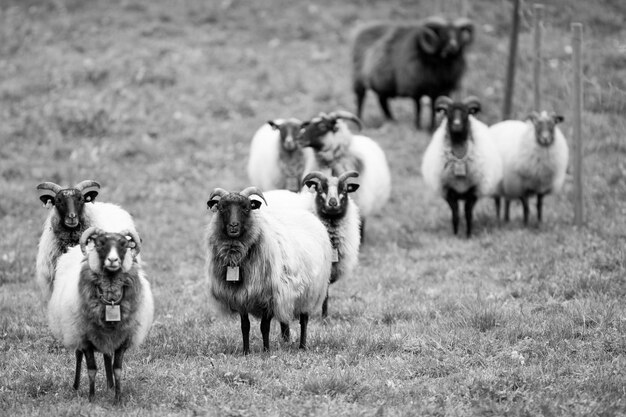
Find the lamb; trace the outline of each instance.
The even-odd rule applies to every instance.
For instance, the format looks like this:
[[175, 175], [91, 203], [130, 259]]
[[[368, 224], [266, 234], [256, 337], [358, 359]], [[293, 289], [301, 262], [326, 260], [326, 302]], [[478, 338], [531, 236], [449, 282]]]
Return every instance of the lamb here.
[[[328, 177], [321, 172], [315, 171], [306, 175], [303, 180], [304, 184], [315, 191], [314, 210], [328, 231], [333, 249], [333, 260], [330, 280], [331, 284], [346, 276], [350, 276], [358, 263], [360, 218], [358, 208], [348, 194], [354, 192], [359, 188], [359, 184], [347, 182], [351, 178], [355, 178], [360, 175], [355, 171], [348, 171], [337, 177]], [[328, 310], [328, 293], [322, 305], [322, 317], [326, 317]]]
[[280, 321], [283, 341], [289, 341], [289, 323], [292, 318], [299, 317], [301, 330], [299, 347], [304, 350], [307, 346], [307, 327], [309, 315], [319, 310], [327, 293], [331, 270], [332, 248], [328, 234], [322, 223], [309, 211], [297, 209], [275, 209], [260, 206], [265, 200], [262, 192], [255, 187], [249, 187], [240, 192], [229, 192], [221, 188], [214, 189], [207, 203], [208, 208], [215, 213], [207, 228], [207, 274], [212, 302], [227, 312], [236, 312], [240, 313], [244, 355], [249, 353], [250, 314], [261, 319], [261, 329], [264, 350], [269, 352], [269, 334], [272, 317]]
[[98, 226], [107, 231], [119, 231], [126, 229], [137, 231], [130, 214], [115, 204], [94, 202], [101, 184], [91, 179], [79, 182], [75, 187], [63, 188], [59, 185], [51, 182], [45, 182], [37, 185], [40, 195], [40, 199], [50, 212], [45, 221], [42, 234], [39, 243], [36, 265], [36, 280], [45, 301], [49, 299], [53, 288], [56, 263], [58, 257], [67, 251], [70, 247], [78, 245], [81, 234], [90, 226]]
[[248, 174], [250, 181], [264, 190], [281, 189], [287, 189], [293, 191], [299, 191], [302, 186], [301, 181], [303, 174], [311, 170], [313, 159], [313, 155], [310, 149], [299, 147], [295, 139], [301, 124], [300, 120], [293, 118], [288, 119], [277, 119], [269, 121], [258, 129], [251, 142], [250, 153], [248, 165]]
[[95, 392], [95, 380], [97, 369], [94, 352], [103, 353], [108, 388], [116, 387], [114, 400], [117, 404], [121, 399], [121, 376], [123, 356], [127, 349], [141, 344], [149, 331], [153, 318], [153, 300], [149, 283], [141, 265], [136, 258], [141, 248], [140, 239], [136, 232], [129, 230], [118, 233], [105, 232], [95, 227], [91, 227], [81, 234], [79, 246], [72, 247], [58, 258], [55, 283], [48, 306], [48, 322], [54, 336], [61, 341], [66, 348], [75, 350], [76, 366], [73, 388], [79, 388], [83, 354], [86, 361], [89, 379], [89, 401], [93, 400]]
[[371, 138], [361, 135], [353, 135], [342, 119], [353, 121], [360, 127], [362, 122], [354, 115], [345, 111], [337, 111], [328, 114], [322, 113], [313, 119], [303, 122], [297, 141], [304, 147], [311, 147], [314, 151], [317, 170], [333, 176], [338, 176], [348, 171], [357, 171], [360, 175], [360, 187], [358, 192], [354, 194], [354, 200], [359, 208], [361, 216], [361, 229], [364, 234], [365, 218], [381, 210], [389, 199], [391, 191], [391, 177], [389, 167], [384, 153], [380, 146]]
[[568, 164], [568, 146], [565, 138], [557, 124], [564, 120], [563, 116], [543, 111], [540, 113], [534, 112], [529, 115], [526, 121], [509, 120], [498, 123], [489, 127], [494, 139], [503, 162], [504, 172], [498, 195], [495, 199], [497, 216], [500, 217], [500, 196], [505, 197], [505, 221], [509, 221], [510, 200], [519, 198], [522, 203], [524, 224], [528, 225], [529, 213], [528, 198], [537, 195], [537, 219], [541, 223], [543, 197], [547, 194], [560, 191], [564, 183]]
[[392, 120], [393, 116], [388, 105], [388, 99], [395, 97], [410, 97], [415, 101], [416, 127], [420, 128], [421, 111], [420, 98], [427, 95], [431, 100], [431, 129], [435, 130], [435, 98], [441, 95], [448, 95], [459, 86], [460, 80], [466, 69], [465, 50], [474, 40], [474, 27], [472, 22], [464, 17], [453, 21], [440, 17], [430, 17], [424, 20], [414, 23], [395, 24], [389, 23], [371, 23], [357, 29], [352, 48], [353, 72], [353, 89], [356, 96], [357, 108], [357, 117], [361, 117], [366, 91], [370, 89], [377, 93], [380, 106], [387, 119]]
[[476, 97], [469, 97], [462, 101], [452, 101], [449, 97], [443, 96], [436, 99], [436, 110], [445, 114], [439, 127], [435, 132], [423, 156], [421, 170], [425, 183], [433, 190], [445, 198], [451, 209], [453, 232], [457, 235], [459, 222], [459, 213], [458, 200], [465, 200], [466, 235], [470, 238], [472, 231], [472, 210], [479, 197], [494, 195], [502, 178], [502, 162], [487, 126], [472, 116], [480, 111], [481, 105]]

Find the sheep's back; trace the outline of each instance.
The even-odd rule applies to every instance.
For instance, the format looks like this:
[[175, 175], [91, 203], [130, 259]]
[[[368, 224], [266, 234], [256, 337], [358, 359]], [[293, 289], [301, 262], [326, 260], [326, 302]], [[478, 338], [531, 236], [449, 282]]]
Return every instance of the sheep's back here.
[[132, 346], [138, 346], [144, 341], [153, 323], [154, 309], [154, 303], [150, 284], [143, 269], [138, 270], [139, 280], [138, 278], [137, 285], [141, 286], [140, 295], [137, 301], [138, 303], [137, 309], [134, 315], [136, 326], [131, 342]]
[[366, 216], [380, 211], [389, 199], [391, 191], [391, 175], [385, 154], [381, 147], [373, 140], [368, 137], [360, 135], [354, 135], [349, 148], [349, 153], [355, 156], [360, 162], [362, 168], [358, 180], [360, 187], [353, 195], [353, 199], [357, 204], [362, 215]]
[[76, 246], [71, 248], [64, 254], [59, 257], [57, 261], [55, 283], [48, 305], [48, 323], [53, 335], [69, 349], [76, 349], [81, 344], [83, 327], [80, 309], [81, 304], [78, 284], [80, 279], [81, 263], [83, 256], [80, 247]]
[[475, 167], [480, 172], [477, 174], [478, 196], [488, 196], [495, 195], [502, 180], [503, 172], [503, 164], [494, 139], [487, 125], [470, 115], [470, 120], [475, 149], [474, 152]]
[[51, 209], [44, 223], [42, 234], [39, 241], [36, 262], [36, 281], [39, 288], [43, 300], [48, 301], [50, 298], [52, 290], [52, 282], [54, 274], [55, 264], [56, 260], [61, 254], [58, 249], [57, 240], [55, 237], [52, 226], [52, 217], [57, 215], [55, 209]]
[[278, 155], [280, 143], [280, 132], [272, 128], [269, 124], [266, 123], [258, 129], [251, 140], [249, 158], [247, 168], [248, 176], [252, 184], [264, 190], [275, 189], [280, 179], [280, 172], [278, 168]]
[[118, 205], [112, 203], [97, 202], [85, 204], [84, 208], [85, 216], [90, 219], [90, 225], [95, 226], [107, 232], [119, 233], [125, 230], [128, 230], [136, 232], [136, 227], [133, 219], [129, 212]]
[[360, 220], [359, 209], [350, 196], [350, 201], [347, 212], [343, 219], [339, 222], [339, 226], [334, 230], [329, 230], [329, 234], [331, 238], [331, 242], [339, 242], [337, 246], [339, 261], [332, 264], [331, 283], [338, 281], [344, 277], [352, 275], [353, 272], [358, 263], [360, 240]]

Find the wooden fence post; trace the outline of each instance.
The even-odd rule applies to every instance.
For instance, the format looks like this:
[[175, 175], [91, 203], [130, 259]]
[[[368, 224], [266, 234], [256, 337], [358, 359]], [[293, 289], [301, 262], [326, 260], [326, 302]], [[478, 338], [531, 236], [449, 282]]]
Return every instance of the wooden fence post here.
[[543, 4], [535, 3], [533, 9], [534, 47], [533, 68], [534, 106], [533, 111], [541, 111], [541, 81], [542, 53], [541, 48], [543, 12], [544, 8]]
[[512, 104], [512, 100], [514, 89], [515, 70], [517, 50], [518, 36], [520, 15], [519, 11], [520, 7], [520, 0], [514, 0], [514, 4], [511, 28], [509, 51], [508, 63], [507, 67], [506, 80], [502, 119], [505, 120], [511, 118]]
[[580, 228], [583, 224], [583, 196], [582, 173], [582, 121], [583, 99], [582, 76], [582, 31], [583, 27], [582, 23], [571, 23], [572, 35], [574, 82], [573, 90], [574, 94], [574, 113], [573, 118], [574, 124], [573, 128], [574, 150], [574, 224]]

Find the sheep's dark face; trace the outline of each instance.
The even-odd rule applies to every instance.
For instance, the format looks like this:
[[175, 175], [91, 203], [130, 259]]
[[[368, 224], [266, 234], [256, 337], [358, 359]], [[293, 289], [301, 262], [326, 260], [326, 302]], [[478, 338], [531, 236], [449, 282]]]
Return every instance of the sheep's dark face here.
[[423, 29], [418, 38], [418, 48], [429, 55], [436, 56], [443, 60], [454, 59], [463, 54], [465, 47], [472, 43], [474, 28], [472, 23], [467, 19], [459, 19], [454, 22], [449, 22], [438, 18], [434, 18], [424, 24]]
[[79, 226], [85, 202], [85, 198], [80, 191], [74, 188], [70, 188], [59, 191], [56, 195], [53, 201], [53, 204], [56, 208], [63, 222], [62, 222], [67, 228], [74, 229]]
[[337, 120], [320, 117], [316, 117], [308, 121], [302, 122], [297, 138], [299, 144], [304, 147], [310, 147], [316, 150], [322, 150], [325, 144], [324, 139], [327, 133], [335, 133], [337, 130]]
[[218, 200], [212, 199], [207, 202], [209, 209], [217, 212], [221, 222], [222, 232], [227, 236], [231, 238], [238, 238], [242, 236], [249, 227], [250, 217], [251, 210], [257, 209], [261, 206], [261, 202], [241, 195], [237, 193], [229, 193]]
[[535, 130], [535, 136], [538, 143], [540, 146], [548, 147], [552, 145], [554, 141], [554, 134], [556, 125], [564, 120], [563, 116], [554, 113], [550, 114], [544, 111], [540, 113], [532, 112], [527, 118], [533, 123]]
[[[91, 239], [93, 243], [93, 251], [97, 256], [99, 263], [99, 269], [104, 271], [115, 272], [127, 265], [129, 261], [132, 265], [132, 254], [129, 250], [135, 247], [134, 242], [127, 236], [117, 233], [102, 233], [95, 236]], [[130, 269], [125, 267], [125, 270]]]
[[346, 179], [340, 179], [337, 177], [327, 177], [318, 173], [313, 176], [308, 175], [303, 179], [306, 186], [313, 188], [316, 194], [315, 199], [316, 210], [325, 217], [337, 218], [342, 217], [346, 214], [349, 200], [348, 193], [352, 193], [359, 188], [359, 184], [353, 183], [348, 183]]
[[280, 135], [280, 139], [281, 145], [284, 150], [289, 153], [294, 152], [298, 147], [298, 143], [296, 142], [296, 138], [300, 130], [301, 122], [295, 119], [290, 119], [279, 123], [272, 121], [268, 121], [268, 124], [274, 129], [279, 131]]
[[470, 136], [470, 129], [471, 129], [469, 116], [478, 113], [481, 108], [479, 101], [475, 97], [470, 97], [462, 101], [452, 101], [449, 97], [442, 96], [437, 99], [435, 107], [437, 112], [442, 112], [446, 115], [447, 121], [447, 129], [453, 144], [457, 144], [464, 143]]

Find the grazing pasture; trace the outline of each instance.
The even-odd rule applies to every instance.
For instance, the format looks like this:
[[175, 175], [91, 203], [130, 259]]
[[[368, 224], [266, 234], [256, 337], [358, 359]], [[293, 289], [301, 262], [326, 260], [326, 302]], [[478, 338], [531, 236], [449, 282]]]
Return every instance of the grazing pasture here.
[[[205, 209], [209, 193], [215, 186], [239, 191], [247, 186], [247, 154], [251, 136], [264, 121], [281, 117], [309, 118], [321, 111], [356, 110], [350, 79], [350, 31], [359, 23], [377, 19], [418, 19], [437, 12], [437, 1], [375, 0], [318, 1], [0, 0], [0, 361], [0, 415], [222, 415], [229, 416], [304, 415], [526, 415], [626, 415], [626, 37], [626, 3], [621, 0], [545, 0], [542, 102], [566, 116], [561, 128], [572, 146], [572, 75], [569, 24], [583, 22], [585, 108], [583, 130], [585, 228], [573, 228], [572, 181], [569, 177], [561, 194], [544, 199], [544, 222], [538, 226], [533, 205], [529, 227], [522, 226], [521, 205], [512, 204], [512, 222], [498, 226], [492, 200], [482, 200], [476, 205], [473, 238], [452, 235], [449, 209], [443, 199], [428, 192], [418, 170], [429, 135], [414, 128], [412, 100], [391, 100], [396, 122], [386, 124], [371, 92], [364, 108], [365, 134], [377, 140], [390, 162], [393, 180], [392, 199], [380, 214], [370, 217], [355, 276], [332, 285], [329, 319], [313, 318], [309, 324], [308, 351], [298, 351], [296, 331], [289, 346], [280, 343], [278, 323], [272, 327], [269, 353], [263, 353], [258, 320], [252, 320], [251, 355], [243, 357], [238, 316], [221, 319], [206, 302], [204, 229], [212, 214]], [[70, 186], [83, 179], [95, 179], [103, 185], [97, 200], [119, 203], [133, 214], [143, 240], [142, 255], [155, 299], [155, 323], [145, 343], [124, 358], [124, 404], [112, 406], [113, 391], [107, 391], [100, 354], [95, 401], [89, 404], [86, 373], [78, 393], [72, 389], [74, 355], [52, 338], [34, 279], [36, 246], [47, 211], [40, 206], [34, 187], [44, 180]], [[477, 116], [489, 125], [500, 120], [512, 3], [502, 0], [471, 0], [468, 15], [476, 24], [476, 39], [469, 52], [463, 91], [481, 98], [483, 111]], [[514, 111], [522, 119], [532, 106], [532, 3], [523, 4]], [[461, 1], [447, 0], [444, 9], [457, 16]]]

